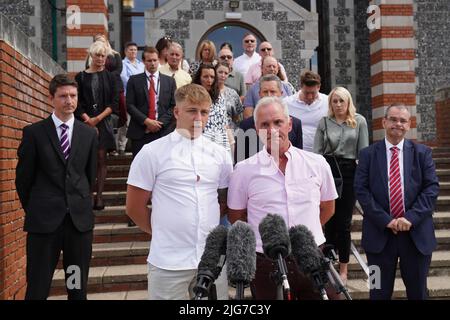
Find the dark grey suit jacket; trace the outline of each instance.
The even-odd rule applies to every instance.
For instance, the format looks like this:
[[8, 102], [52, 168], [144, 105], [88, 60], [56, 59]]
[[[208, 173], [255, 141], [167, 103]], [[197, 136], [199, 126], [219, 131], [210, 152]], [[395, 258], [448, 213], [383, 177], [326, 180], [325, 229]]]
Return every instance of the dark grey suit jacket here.
[[[145, 72], [143, 73], [131, 76], [127, 84], [126, 99], [127, 110], [130, 115], [130, 122], [127, 133], [127, 137], [133, 140], [141, 139], [144, 137], [146, 128], [144, 122], [147, 117], [149, 101], [147, 80]], [[171, 77], [159, 73], [159, 94], [157, 103], [158, 113], [158, 119], [156, 120], [163, 122], [163, 126], [158, 135], [163, 136], [174, 130], [173, 109], [175, 105], [175, 100], [174, 96], [176, 88], [175, 80]]]
[[97, 153], [97, 135], [96, 130], [75, 119], [72, 137], [70, 154], [67, 162], [64, 158], [54, 123], [51, 117], [47, 118], [24, 128], [22, 140], [18, 150], [18, 163], [16, 169], [16, 189], [25, 212], [24, 231], [36, 233], [52, 233], [61, 225], [65, 216], [69, 213], [75, 226], [81, 233], [92, 230], [94, 226], [94, 217], [92, 209], [91, 193], [92, 187], [95, 181]]

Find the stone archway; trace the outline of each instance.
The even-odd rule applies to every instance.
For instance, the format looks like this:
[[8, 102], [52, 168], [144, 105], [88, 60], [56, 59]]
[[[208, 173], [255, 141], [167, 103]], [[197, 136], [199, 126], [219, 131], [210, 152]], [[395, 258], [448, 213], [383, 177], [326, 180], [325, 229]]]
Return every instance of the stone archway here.
[[271, 42], [277, 56], [288, 72], [290, 81], [297, 88], [299, 84], [299, 76], [301, 71], [306, 68], [310, 68], [310, 61], [319, 43], [318, 26], [318, 14], [308, 11], [292, 0], [240, 1], [241, 5], [235, 12], [239, 17], [232, 20], [227, 18], [227, 14], [231, 10], [227, 7], [228, 1], [172, 0], [167, 2], [159, 8], [150, 10], [145, 13], [146, 24], [146, 43], [153, 46], [160, 37], [167, 35], [179, 42], [184, 47], [186, 59], [195, 59], [195, 53], [197, 46], [207, 31], [221, 23], [242, 23], [258, 31], [266, 39]]

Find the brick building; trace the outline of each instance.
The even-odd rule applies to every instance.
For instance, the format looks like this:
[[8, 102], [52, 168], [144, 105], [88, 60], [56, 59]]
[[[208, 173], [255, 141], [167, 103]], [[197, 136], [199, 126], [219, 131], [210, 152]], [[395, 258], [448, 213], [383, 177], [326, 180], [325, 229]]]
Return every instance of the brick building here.
[[297, 88], [300, 71], [308, 67], [320, 73], [323, 79], [322, 92], [327, 93], [337, 85], [347, 87], [353, 95], [358, 111], [366, 117], [369, 123], [373, 140], [378, 140], [384, 135], [381, 122], [386, 106], [395, 101], [403, 101], [414, 115], [409, 137], [433, 146], [450, 146], [448, 127], [450, 100], [450, 1], [446, 0], [247, 0], [235, 1], [213, 0], [40, 0], [0, 0], [1, 15], [0, 20], [0, 164], [0, 299], [23, 298], [25, 283], [25, 239], [22, 231], [23, 215], [14, 187], [14, 171], [16, 163], [16, 151], [24, 125], [46, 117], [51, 110], [46, 100], [48, 83], [51, 76], [64, 70], [73, 73], [83, 70], [86, 53], [94, 35], [100, 33], [108, 34], [112, 46], [122, 53], [125, 41], [133, 40], [142, 48], [146, 45], [154, 45], [159, 38], [167, 34], [184, 46], [187, 60], [193, 60], [198, 43], [207, 37], [218, 44], [225, 38], [234, 44], [235, 56], [240, 54], [240, 38], [245, 31], [253, 31], [260, 40], [271, 41], [277, 56], [286, 68], [290, 80]]

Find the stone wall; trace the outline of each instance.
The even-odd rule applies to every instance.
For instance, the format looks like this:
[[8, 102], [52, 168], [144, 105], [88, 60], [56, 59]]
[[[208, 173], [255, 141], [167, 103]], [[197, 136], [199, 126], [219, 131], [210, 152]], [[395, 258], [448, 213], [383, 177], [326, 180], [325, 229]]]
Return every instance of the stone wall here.
[[436, 92], [435, 98], [436, 104], [435, 111], [436, 109], [436, 145], [440, 147], [450, 147], [450, 133], [449, 129], [450, 117], [450, 86], [449, 86], [438, 89]]
[[371, 75], [370, 70], [370, 54], [369, 31], [367, 24], [367, 19], [368, 15], [366, 11], [369, 5], [369, 0], [354, 0], [355, 30], [354, 34], [355, 40], [355, 70], [356, 94], [353, 98], [358, 113], [362, 114], [367, 119], [368, 124], [370, 139], [372, 135], [372, 130], [370, 130], [372, 123], [371, 94], [371, 88], [370, 79]]
[[417, 113], [420, 114], [420, 122], [417, 128], [420, 139], [425, 142], [429, 142], [436, 139], [436, 123], [435, 96], [436, 89], [441, 87], [450, 85], [450, 1], [446, 0], [415, 0], [415, 15], [414, 15], [417, 46], [416, 62], [417, 90]]

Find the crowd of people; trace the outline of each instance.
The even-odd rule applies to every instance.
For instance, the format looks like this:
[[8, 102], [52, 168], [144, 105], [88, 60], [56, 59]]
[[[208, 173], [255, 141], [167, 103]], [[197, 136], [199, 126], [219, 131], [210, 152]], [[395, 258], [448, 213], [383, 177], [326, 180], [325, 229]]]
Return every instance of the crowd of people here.
[[[339, 256], [339, 274], [344, 286], [347, 282], [351, 240], [350, 231], [354, 206], [357, 199], [364, 210], [362, 241], [369, 263], [381, 267], [381, 288], [371, 288], [370, 297], [374, 299], [391, 299], [398, 257], [409, 299], [426, 299], [426, 280], [432, 252], [436, 246], [432, 217], [439, 186], [429, 148], [404, 138], [411, 123], [409, 109], [400, 103], [387, 108], [383, 122], [386, 138], [370, 146], [367, 122], [357, 111], [350, 93], [345, 87], [336, 87], [329, 94], [321, 93], [321, 76], [307, 69], [301, 75], [298, 92], [288, 81], [286, 70], [277, 60], [271, 42], [265, 41], [258, 45], [255, 35], [248, 33], [242, 39], [244, 54], [234, 59], [231, 44], [224, 43], [218, 51], [212, 41], [204, 40], [199, 44], [195, 60], [190, 64], [185, 60], [182, 46], [166, 36], [143, 50], [141, 60], [137, 57], [138, 45], [132, 42], [126, 44], [123, 61], [104, 35], [96, 36], [88, 52], [85, 70], [77, 74], [74, 81], [65, 75], [54, 76], [50, 84], [50, 99], [55, 111], [49, 118], [25, 128], [18, 152], [16, 187], [26, 215], [24, 228], [27, 232], [27, 299], [44, 299], [48, 297], [52, 276], [62, 248], [64, 252], [64, 266], [77, 265], [82, 269], [81, 289], [67, 289], [70, 299], [86, 299], [87, 278], [92, 250], [94, 210], [104, 210], [103, 193], [107, 170], [106, 155], [125, 154], [128, 138], [133, 159], [127, 182], [126, 212], [132, 224], [152, 235], [148, 260], [148, 299], [183, 299], [192, 297], [199, 263], [210, 231], [219, 224], [228, 226], [240, 219], [248, 223], [256, 235], [256, 275], [250, 286], [254, 299], [276, 299], [276, 286], [271, 277], [278, 264], [264, 255], [258, 226], [267, 214], [274, 213], [282, 217], [288, 228], [301, 224], [311, 231], [317, 246], [333, 245]], [[293, 258], [286, 258], [293, 299], [319, 299], [320, 295], [309, 277], [299, 271]], [[227, 271], [223, 270], [216, 282], [218, 299], [228, 299]], [[330, 158], [336, 163], [341, 174], [337, 177], [331, 168]], [[336, 178], [342, 179], [342, 188], [337, 188]], [[332, 298], [341, 299], [327, 288]]]

